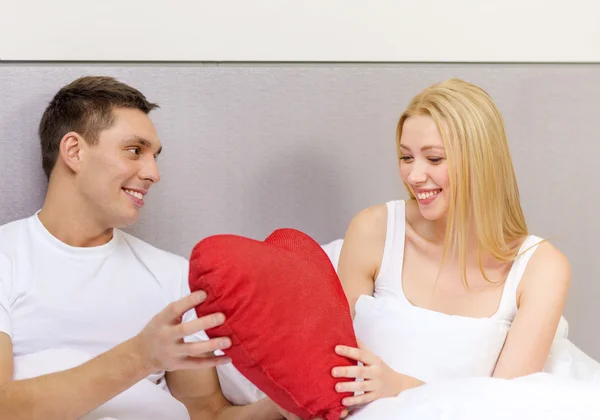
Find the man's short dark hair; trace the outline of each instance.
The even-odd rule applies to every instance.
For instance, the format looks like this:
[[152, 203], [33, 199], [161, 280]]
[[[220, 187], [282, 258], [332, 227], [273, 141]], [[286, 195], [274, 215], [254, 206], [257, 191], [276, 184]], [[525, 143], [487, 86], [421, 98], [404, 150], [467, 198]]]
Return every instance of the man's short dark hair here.
[[40, 137], [42, 157], [42, 164], [45, 174], [49, 178], [58, 158], [61, 139], [69, 132], [77, 132], [90, 144], [97, 144], [101, 131], [111, 127], [114, 122], [114, 115], [113, 110], [120, 107], [138, 109], [147, 114], [159, 106], [148, 101], [141, 92], [111, 77], [99, 76], [85, 76], [74, 81], [59, 90], [47, 107], [41, 119], [38, 132]]

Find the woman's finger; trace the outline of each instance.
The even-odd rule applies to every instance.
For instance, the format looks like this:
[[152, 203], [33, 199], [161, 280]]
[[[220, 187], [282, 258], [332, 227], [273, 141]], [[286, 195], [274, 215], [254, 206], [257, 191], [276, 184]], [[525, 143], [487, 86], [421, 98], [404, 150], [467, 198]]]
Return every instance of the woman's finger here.
[[371, 370], [368, 366], [346, 366], [342, 367], [336, 367], [332, 369], [332, 376], [338, 378], [353, 378], [372, 379], [372, 375]]
[[342, 393], [348, 392], [352, 393], [361, 392], [371, 392], [375, 390], [375, 385], [374, 381], [367, 380], [363, 381], [341, 382], [337, 383], [335, 387], [336, 391]]
[[357, 396], [347, 397], [342, 400], [342, 404], [347, 407], [349, 407], [366, 404], [376, 400], [377, 398], [374, 392], [368, 392]]
[[346, 346], [338, 345], [340, 346], [336, 346], [335, 351], [338, 355], [343, 356], [362, 363], [368, 365], [374, 364], [376, 362], [376, 358], [370, 351]]

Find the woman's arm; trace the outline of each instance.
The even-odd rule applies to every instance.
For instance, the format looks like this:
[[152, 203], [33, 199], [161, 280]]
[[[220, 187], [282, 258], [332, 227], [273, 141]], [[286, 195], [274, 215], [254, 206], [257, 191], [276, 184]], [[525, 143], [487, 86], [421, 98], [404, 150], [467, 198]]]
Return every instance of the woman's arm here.
[[374, 283], [383, 255], [387, 223], [387, 209], [385, 204], [366, 208], [356, 215], [348, 227], [340, 255], [338, 266], [338, 275], [351, 308], [352, 316], [354, 316], [354, 307], [360, 295], [372, 295], [374, 290]]
[[[360, 295], [373, 295], [375, 280], [378, 274], [383, 255], [386, 237], [387, 219], [387, 208], [385, 204], [368, 208], [359, 213], [352, 221], [348, 229], [340, 256], [338, 269], [338, 273], [354, 316], [354, 307]], [[337, 383], [336, 390], [341, 393], [363, 391], [364, 394], [345, 398], [342, 402], [345, 406], [350, 407], [365, 404], [380, 398], [396, 396], [404, 390], [422, 385], [421, 381], [394, 371], [378, 357], [366, 348], [359, 341], [359, 348], [354, 348], [343, 346], [337, 346], [335, 350], [337, 354], [361, 362], [364, 366], [351, 366], [337, 367], [332, 370], [332, 375], [337, 378], [362, 378], [360, 382], [352, 381]]]
[[565, 304], [570, 283], [571, 272], [568, 260], [561, 252], [548, 242], [540, 244], [530, 260], [525, 271], [517, 292], [517, 301], [519, 309], [510, 329], [504, 346], [495, 369], [493, 376], [503, 378], [511, 378], [523, 376], [542, 371], [545, 365]]

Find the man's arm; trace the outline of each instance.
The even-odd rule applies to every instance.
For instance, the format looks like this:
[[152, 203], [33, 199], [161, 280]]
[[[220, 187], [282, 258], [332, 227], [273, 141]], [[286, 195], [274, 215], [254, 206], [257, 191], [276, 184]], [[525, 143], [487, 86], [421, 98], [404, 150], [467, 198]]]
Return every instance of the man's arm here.
[[0, 332], [0, 388], [1, 390], [3, 385], [11, 380], [13, 375], [14, 367], [13, 353], [12, 346], [12, 342], [10, 338], [6, 333]]
[[61, 372], [24, 380], [12, 381], [13, 358], [11, 339], [3, 332], [0, 336], [0, 349], [3, 377], [3, 381], [0, 387], [0, 419], [5, 420], [58, 418], [76, 419], [122, 392], [140, 380], [152, 373], [150, 365], [144, 361], [133, 339], [126, 342], [78, 367]]
[[215, 368], [201, 371], [193, 370], [183, 370], [168, 372], [166, 376], [169, 388], [174, 397], [184, 404], [190, 414], [191, 420], [280, 420], [284, 418], [276, 405], [268, 398], [259, 401], [245, 406], [233, 406], [223, 395], [221, 391]]
[[119, 394], [155, 371], [181, 369], [201, 369], [215, 366], [228, 360], [222, 357], [198, 357], [203, 354], [210, 353], [228, 343], [228, 339], [216, 339], [195, 343], [184, 343], [183, 338], [197, 331], [213, 328], [223, 323], [224, 317], [211, 315], [184, 324], [180, 323], [182, 315], [202, 302], [205, 298], [204, 292], [197, 292], [169, 305], [161, 312], [153, 318], [140, 334], [78, 367], [64, 371], [25, 380], [13, 381], [13, 357], [12, 344], [8, 335], [0, 332], [0, 420], [41, 419], [55, 418], [66, 419], [77, 419]]

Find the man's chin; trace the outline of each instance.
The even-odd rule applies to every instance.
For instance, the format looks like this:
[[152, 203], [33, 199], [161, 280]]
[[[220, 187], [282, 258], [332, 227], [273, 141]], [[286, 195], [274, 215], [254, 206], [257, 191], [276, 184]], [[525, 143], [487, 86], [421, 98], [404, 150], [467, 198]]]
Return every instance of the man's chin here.
[[129, 227], [137, 223], [139, 219], [139, 211], [131, 212], [131, 214], [125, 215], [124, 215], [116, 220], [115, 219], [114, 226], [112, 227], [119, 229], [124, 229]]

